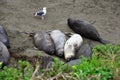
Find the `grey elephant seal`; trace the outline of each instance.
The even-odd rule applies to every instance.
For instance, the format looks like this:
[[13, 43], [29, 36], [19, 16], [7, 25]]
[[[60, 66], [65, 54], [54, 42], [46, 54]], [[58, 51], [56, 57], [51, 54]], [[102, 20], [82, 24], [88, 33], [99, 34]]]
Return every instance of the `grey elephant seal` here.
[[8, 64], [10, 57], [9, 51], [8, 50], [6, 46], [0, 41], [0, 62], [2, 62], [2, 68]]
[[53, 40], [53, 41], [55, 45], [55, 52], [57, 56], [62, 57], [63, 57], [64, 53], [64, 45], [66, 41], [66, 36], [62, 31], [58, 30], [55, 30], [51, 31], [50, 35]]
[[73, 34], [66, 42], [64, 48], [64, 56], [67, 61], [69, 61], [75, 58], [75, 55], [78, 48], [82, 45], [83, 41], [82, 37], [78, 34]]
[[92, 50], [92, 44], [89, 42], [85, 43], [83, 43], [78, 50], [76, 54], [76, 58], [81, 58], [83, 56], [87, 58], [91, 57], [93, 53]]
[[99, 34], [95, 27], [90, 24], [89, 22], [82, 20], [73, 20], [72, 18], [68, 18], [67, 23], [68, 21], [68, 26], [74, 31], [84, 37], [87, 38], [97, 41], [104, 44], [110, 43], [107, 41], [102, 39]]
[[4, 43], [8, 49], [10, 48], [10, 44], [8, 36], [6, 31], [3, 26], [0, 26], [0, 41]]
[[53, 53], [54, 55], [55, 49], [53, 41], [50, 36], [46, 31], [39, 31], [35, 33], [33, 37], [33, 42], [36, 48], [38, 48], [38, 49], [43, 51], [47, 53], [52, 55]]

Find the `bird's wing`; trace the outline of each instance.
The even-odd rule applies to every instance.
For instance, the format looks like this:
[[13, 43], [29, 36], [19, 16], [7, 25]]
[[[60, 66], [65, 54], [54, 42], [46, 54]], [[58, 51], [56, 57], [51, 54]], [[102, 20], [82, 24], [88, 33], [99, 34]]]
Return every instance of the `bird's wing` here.
[[44, 13], [42, 10], [38, 12], [37, 15], [42, 16]]

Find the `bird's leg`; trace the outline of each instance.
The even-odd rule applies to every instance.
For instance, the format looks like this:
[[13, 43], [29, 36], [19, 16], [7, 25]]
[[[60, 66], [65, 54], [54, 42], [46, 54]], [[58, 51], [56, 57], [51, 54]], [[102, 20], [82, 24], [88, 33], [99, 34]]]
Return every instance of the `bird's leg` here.
[[44, 20], [44, 16], [41, 16], [41, 19]]

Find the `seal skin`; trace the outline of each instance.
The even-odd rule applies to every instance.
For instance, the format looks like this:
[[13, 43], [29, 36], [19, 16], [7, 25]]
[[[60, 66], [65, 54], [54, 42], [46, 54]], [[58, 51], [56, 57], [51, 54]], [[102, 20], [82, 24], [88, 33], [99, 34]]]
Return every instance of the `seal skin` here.
[[10, 44], [7, 33], [3, 26], [0, 26], [0, 41], [4, 43], [8, 49], [10, 48]]
[[0, 68], [2, 68], [8, 64], [9, 63], [10, 55], [8, 50], [6, 46], [0, 41], [0, 62], [2, 62], [2, 67]]
[[39, 31], [35, 33], [33, 37], [33, 42], [36, 48], [38, 48], [38, 49], [43, 51], [47, 53], [52, 55], [52, 53], [53, 55], [55, 51], [54, 47], [55, 49], [53, 41], [50, 36], [49, 33], [48, 35], [46, 31]]
[[87, 42], [89, 43], [83, 43], [78, 50], [76, 54], [76, 58], [81, 58], [83, 56], [87, 58], [91, 57], [93, 53], [92, 51], [92, 47], [91, 43]]
[[82, 20], [74, 20], [70, 18], [68, 18], [67, 23], [68, 21], [68, 26], [74, 31], [84, 37], [87, 38], [97, 41], [103, 44], [105, 44], [109, 43], [109, 41], [103, 40], [100, 36], [98, 32], [95, 27], [92, 26], [89, 22]]
[[62, 31], [58, 30], [53, 30], [50, 34], [50, 35], [53, 40], [55, 47], [55, 52], [57, 56], [62, 57], [64, 56], [64, 45], [66, 41], [66, 36]]
[[66, 42], [64, 48], [64, 56], [67, 62], [68, 61], [69, 61], [75, 58], [75, 56], [76, 52], [81, 45], [82, 45], [83, 41], [82, 37], [78, 34], [73, 34]]

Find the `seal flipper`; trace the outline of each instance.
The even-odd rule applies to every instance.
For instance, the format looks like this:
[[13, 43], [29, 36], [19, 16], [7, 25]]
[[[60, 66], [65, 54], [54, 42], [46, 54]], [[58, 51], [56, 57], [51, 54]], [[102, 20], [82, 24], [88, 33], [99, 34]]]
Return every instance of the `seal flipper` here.
[[100, 41], [99, 42], [103, 44], [109, 44], [110, 42], [101, 38], [100, 37]]

